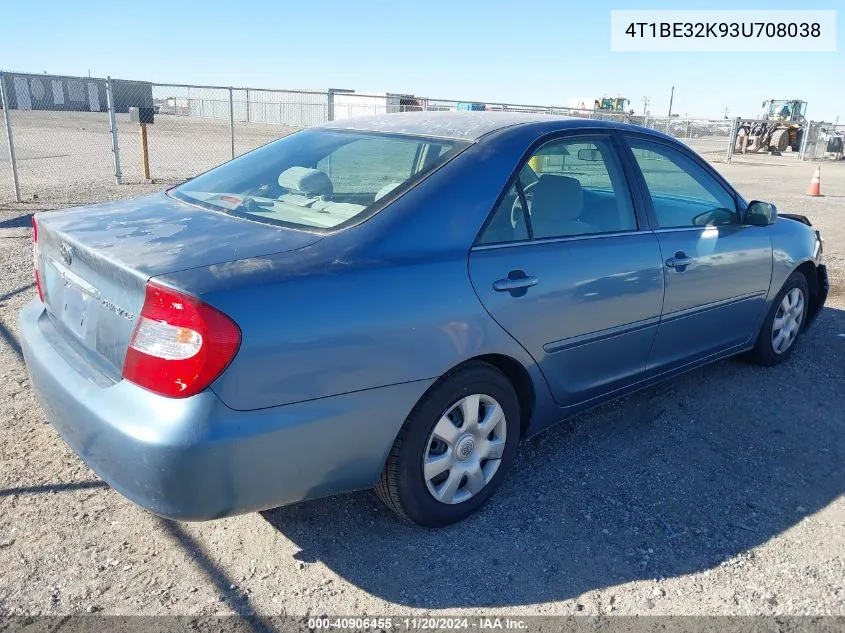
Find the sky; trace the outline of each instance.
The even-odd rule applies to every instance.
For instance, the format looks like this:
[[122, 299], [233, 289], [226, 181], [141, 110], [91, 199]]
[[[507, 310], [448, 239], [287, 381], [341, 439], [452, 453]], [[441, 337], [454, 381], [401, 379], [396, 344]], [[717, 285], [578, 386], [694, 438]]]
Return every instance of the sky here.
[[314, 1], [266, 0], [208, 1], [173, 0], [0, 0], [0, 70], [100, 76], [163, 82], [266, 88], [344, 88], [364, 92], [399, 92], [432, 98], [566, 106], [575, 99], [623, 95], [640, 114], [646, 96], [652, 115], [667, 115], [671, 88], [675, 87], [673, 113], [721, 119], [727, 109], [729, 116], [756, 117], [763, 99], [799, 98], [808, 102], [807, 115], [811, 120], [845, 121], [845, 10], [837, 15], [837, 52], [767, 53], [680, 53], [610, 52], [610, 10], [615, 9], [845, 9], [841, 0], [782, 1], [707, 0], [698, 4], [644, 1], [633, 3], [576, 0], [532, 2], [509, 0], [326, 0]]

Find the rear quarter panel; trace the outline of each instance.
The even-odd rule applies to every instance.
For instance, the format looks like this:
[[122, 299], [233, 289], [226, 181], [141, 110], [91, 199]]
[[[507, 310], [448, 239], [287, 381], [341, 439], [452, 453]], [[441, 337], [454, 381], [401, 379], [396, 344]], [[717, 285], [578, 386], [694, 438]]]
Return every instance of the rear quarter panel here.
[[213, 387], [226, 405], [239, 410], [269, 407], [405, 382], [438, 377], [463, 360], [485, 353], [507, 353], [528, 363], [523, 350], [496, 325], [482, 309], [467, 280], [465, 257], [457, 256], [446, 260], [361, 268], [253, 286], [230, 292], [209, 294], [205, 299], [234, 318], [242, 330], [242, 344], [235, 360]]
[[520, 362], [534, 379], [537, 412], [551, 402], [545, 381], [528, 353], [487, 314], [470, 284], [467, 267], [469, 248], [529, 140], [509, 136], [493, 147], [487, 144], [473, 146], [448, 165], [359, 226], [337, 233], [297, 251], [247, 259], [165, 275], [159, 280], [190, 291], [234, 318], [242, 330], [242, 345], [233, 363], [212, 387], [229, 407], [240, 410], [264, 408], [406, 382], [436, 378], [463, 361], [484, 354], [503, 354]]

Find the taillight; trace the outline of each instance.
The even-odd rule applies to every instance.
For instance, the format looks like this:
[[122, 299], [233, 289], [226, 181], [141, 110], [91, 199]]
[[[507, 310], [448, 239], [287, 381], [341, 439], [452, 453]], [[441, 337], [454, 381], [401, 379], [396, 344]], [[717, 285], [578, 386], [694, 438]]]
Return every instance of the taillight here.
[[240, 329], [228, 316], [194, 297], [148, 282], [146, 286], [145, 300], [126, 355], [122, 374], [125, 379], [163, 396], [181, 398], [195, 395], [210, 385], [232, 361], [239, 347], [241, 338]]
[[43, 292], [40, 278], [39, 267], [38, 229], [37, 223], [34, 215], [32, 216], [33, 236], [33, 254], [34, 276], [39, 298], [43, 303], [44, 299]]

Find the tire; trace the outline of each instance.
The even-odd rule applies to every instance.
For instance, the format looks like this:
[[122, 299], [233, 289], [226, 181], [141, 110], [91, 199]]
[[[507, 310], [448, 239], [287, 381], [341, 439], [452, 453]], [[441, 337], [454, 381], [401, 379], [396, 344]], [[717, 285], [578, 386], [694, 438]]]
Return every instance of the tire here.
[[[446, 374], [428, 390], [411, 412], [399, 432], [375, 490], [382, 502], [402, 518], [424, 527], [439, 527], [460, 521], [476, 511], [487, 501], [503, 481], [514, 459], [520, 436], [520, 408], [514, 387], [503, 373], [487, 363], [472, 361]], [[428, 479], [424, 473], [424, 459], [432, 464], [431, 474], [437, 470], [436, 461], [453, 465]], [[464, 412], [478, 411], [475, 424], [464, 419]], [[501, 453], [501, 458], [484, 458]], [[451, 437], [450, 444], [439, 437]], [[480, 404], [475, 408], [475, 396]]]
[[[800, 335], [803, 331], [810, 299], [808, 283], [806, 277], [801, 273], [796, 271], [791, 274], [778, 294], [764, 322], [756, 342], [755, 346], [749, 355], [749, 360], [763, 366], [774, 366], [786, 361], [792, 354], [797, 346]], [[790, 296], [791, 300], [800, 295], [802, 309], [796, 317], [797, 310], [793, 309], [792, 316], [787, 316], [785, 298]], [[777, 335], [781, 332], [786, 332], [789, 339], [785, 348], [782, 341], [776, 348]], [[786, 315], [787, 319], [783, 327], [779, 327], [775, 319], [779, 320]]]
[[783, 153], [789, 145], [789, 129], [778, 129], [773, 135], [770, 141], [770, 148]]

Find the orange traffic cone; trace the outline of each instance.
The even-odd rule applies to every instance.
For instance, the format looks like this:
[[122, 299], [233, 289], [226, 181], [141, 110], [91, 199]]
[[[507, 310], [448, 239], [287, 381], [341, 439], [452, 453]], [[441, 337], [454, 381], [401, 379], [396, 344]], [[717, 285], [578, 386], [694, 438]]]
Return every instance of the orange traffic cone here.
[[807, 194], [809, 196], [819, 197], [822, 196], [820, 189], [820, 166], [817, 166], [808, 189]]

